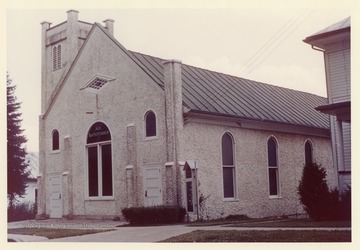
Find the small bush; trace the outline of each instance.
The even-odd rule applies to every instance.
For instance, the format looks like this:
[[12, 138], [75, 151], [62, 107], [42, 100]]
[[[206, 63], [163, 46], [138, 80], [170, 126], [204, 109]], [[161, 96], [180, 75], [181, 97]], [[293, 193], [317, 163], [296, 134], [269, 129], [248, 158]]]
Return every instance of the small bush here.
[[312, 163], [304, 166], [302, 178], [298, 187], [298, 193], [300, 196], [300, 200], [303, 205], [305, 210], [309, 215], [310, 218], [318, 221], [321, 220], [351, 220], [351, 190], [349, 186], [349, 189], [340, 195], [337, 188], [330, 190], [326, 182], [326, 170], [316, 163]]
[[25, 202], [21, 203], [15, 204], [11, 207], [9, 205], [8, 210], [8, 222], [14, 221], [18, 221], [25, 220], [35, 219], [36, 211], [34, 202]]
[[246, 215], [240, 214], [232, 214], [227, 216], [226, 215], [225, 220], [237, 220], [241, 221], [243, 220], [247, 220], [252, 219]]
[[305, 165], [303, 171], [302, 178], [299, 183], [298, 189], [298, 193], [300, 196], [300, 200], [304, 207], [305, 211], [309, 214], [310, 218], [317, 220], [325, 219], [324, 218], [328, 214], [327, 210], [331, 209], [327, 205], [331, 195], [330, 194], [328, 186], [326, 182], [326, 171], [322, 166], [315, 163]]
[[125, 208], [121, 210], [126, 220], [132, 225], [145, 225], [164, 224], [168, 224], [179, 223], [183, 221], [185, 216], [186, 212], [185, 208], [172, 206], [155, 206], [151, 207], [139, 207]]
[[351, 187], [347, 187], [349, 188], [340, 195], [340, 209], [341, 219], [351, 221]]

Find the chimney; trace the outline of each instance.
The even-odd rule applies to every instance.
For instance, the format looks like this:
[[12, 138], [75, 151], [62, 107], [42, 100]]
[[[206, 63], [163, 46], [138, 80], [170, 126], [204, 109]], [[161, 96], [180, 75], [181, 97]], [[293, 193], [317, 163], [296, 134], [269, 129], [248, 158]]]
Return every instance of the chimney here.
[[172, 178], [171, 183], [176, 183], [176, 188], [172, 191], [175, 193], [167, 195], [168, 196], [173, 197], [173, 199], [167, 197], [167, 200], [172, 200], [173, 205], [179, 205], [181, 200], [180, 183], [181, 174], [180, 173], [180, 169], [178, 165], [180, 136], [183, 126], [183, 115], [182, 92], [181, 63], [180, 61], [174, 60], [171, 60], [163, 62], [164, 68], [164, 78], [165, 100], [166, 129], [167, 161], [172, 164], [167, 166], [167, 170]]
[[110, 18], [106, 19], [107, 20], [103, 21], [105, 24], [105, 26], [108, 30], [111, 35], [114, 36], [114, 20], [112, 19], [108, 19]]
[[78, 13], [80, 12], [76, 10], [72, 10], [72, 9], [68, 11], [67, 12], [67, 22], [77, 22], [78, 18]]
[[174, 126], [178, 129], [182, 129], [182, 115], [183, 110], [182, 99], [182, 92], [181, 65], [181, 61], [175, 60], [170, 60], [163, 62], [164, 68], [164, 86], [165, 90], [166, 106], [167, 112], [175, 122]]

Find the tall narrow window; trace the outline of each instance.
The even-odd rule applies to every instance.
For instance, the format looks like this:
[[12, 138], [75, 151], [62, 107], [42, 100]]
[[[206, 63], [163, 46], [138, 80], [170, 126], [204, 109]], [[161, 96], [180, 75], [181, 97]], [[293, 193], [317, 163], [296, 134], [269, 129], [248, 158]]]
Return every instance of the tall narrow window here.
[[279, 194], [279, 181], [278, 166], [277, 143], [275, 139], [276, 138], [270, 137], [267, 143], [268, 151], [268, 162], [269, 182], [269, 192], [270, 196], [275, 196]]
[[223, 180], [223, 184], [224, 198], [235, 198], [235, 176], [234, 155], [234, 145], [232, 136], [228, 133], [227, 133], [223, 135], [222, 140], [222, 154]]
[[145, 129], [146, 137], [151, 137], [156, 136], [157, 132], [156, 123], [156, 117], [154, 112], [152, 111], [148, 111], [145, 115]]
[[98, 123], [93, 124], [88, 133], [87, 140], [87, 158], [88, 192], [88, 196], [91, 198], [96, 197], [100, 198], [113, 196], [113, 181], [112, 160], [111, 137], [110, 131], [106, 125], [100, 122], [96, 122]]
[[56, 130], [53, 130], [52, 135], [52, 150], [54, 151], [59, 150], [59, 134], [58, 130], [54, 129]]
[[312, 145], [310, 141], [306, 141], [305, 146], [305, 164], [308, 165], [312, 164], [313, 162], [313, 154], [312, 156], [313, 152]]

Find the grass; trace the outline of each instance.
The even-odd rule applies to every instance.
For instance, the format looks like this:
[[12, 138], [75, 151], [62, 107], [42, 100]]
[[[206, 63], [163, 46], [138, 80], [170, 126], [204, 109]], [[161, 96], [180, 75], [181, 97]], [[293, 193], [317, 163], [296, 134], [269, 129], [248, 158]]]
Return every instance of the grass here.
[[[351, 227], [351, 221], [313, 221], [309, 219], [261, 219], [239, 218], [233, 218], [231, 219], [225, 219], [195, 222], [187, 224], [189, 226], [207, 226], [224, 225], [227, 227], [248, 227], [248, 229], [242, 230], [197, 230], [193, 232], [168, 239], [162, 242], [351, 242], [351, 230], [342, 231], [338, 230], [301, 230], [301, 228], [310, 228], [314, 227], [319, 228], [340, 227]], [[8, 233], [15, 234], [21, 234], [43, 236], [50, 239], [68, 237], [103, 232], [112, 230], [76, 229], [60, 229], [38, 228], [15, 228], [13, 229], [8, 229]], [[253, 227], [274, 227], [283, 228], [283, 230], [274, 230], [268, 231], [262, 230], [256, 231], [250, 229]], [[296, 227], [300, 230], [285, 230], [290, 227]]]
[[308, 227], [309, 228], [313, 227], [316, 228], [339, 227], [339, 228], [346, 227], [351, 227], [351, 221], [315, 221], [308, 219], [286, 219], [288, 220], [284, 220], [262, 221], [248, 221], [234, 222], [230, 225], [227, 226], [232, 227], [271, 227], [288, 228], [292, 227], [297, 228], [299, 227], [304, 228]]
[[285, 230], [263, 231], [255, 231], [251, 230], [241, 231], [236, 230], [222, 231], [214, 231], [198, 230], [193, 232], [170, 238], [161, 242], [351, 242], [351, 231], [332, 231], [310, 230], [299, 230], [295, 231]]
[[104, 230], [82, 229], [59, 229], [39, 228], [15, 228], [11, 229], [8, 229], [8, 234], [15, 234], [30, 235], [41, 236], [45, 237], [49, 239], [61, 238], [65, 237], [78, 236], [89, 234], [100, 233], [100, 232], [113, 231], [111, 230]]
[[243, 219], [239, 220], [235, 219], [223, 219], [204, 221], [198, 221], [189, 223], [188, 226], [200, 227], [203, 226], [211, 226], [224, 225], [230, 227], [278, 227], [282, 228], [291, 227], [316, 227], [320, 228], [327, 227], [351, 227], [351, 221], [314, 221], [310, 219], [253, 219], [247, 218], [249, 219]]

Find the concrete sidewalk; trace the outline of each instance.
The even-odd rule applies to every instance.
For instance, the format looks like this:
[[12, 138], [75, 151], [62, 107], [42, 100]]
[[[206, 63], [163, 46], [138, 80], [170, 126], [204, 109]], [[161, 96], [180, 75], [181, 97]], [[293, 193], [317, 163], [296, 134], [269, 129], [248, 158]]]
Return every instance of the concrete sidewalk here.
[[8, 241], [11, 240], [17, 242], [37, 242], [46, 241], [49, 240], [45, 237], [40, 236], [26, 235], [12, 234], [8, 234], [7, 237]]
[[[33, 220], [23, 221], [11, 222], [7, 224], [8, 229], [17, 228], [46, 228], [50, 230], [53, 229], [112, 229], [116, 229], [118, 226], [126, 224], [125, 222], [116, 221], [108, 220], [77, 220], [55, 219], [48, 219], [46, 220]], [[30, 235], [8, 234], [6, 239], [18, 242], [30, 242], [49, 241], [46, 237]]]
[[114, 231], [107, 232], [88, 235], [78, 236], [65, 238], [53, 239], [47, 241], [56, 242], [156, 242], [164, 240], [169, 238], [198, 230], [233, 230], [246, 231], [250, 230], [259, 231], [290, 230], [324, 230], [328, 231], [337, 230], [345, 231], [352, 230], [349, 228], [267, 228], [235, 227], [214, 226], [198, 227], [190, 227], [183, 225], [176, 225], [172, 226], [143, 227], [123, 227]]
[[13, 240], [20, 241], [30, 241], [53, 242], [140, 242], [156, 242], [176, 236], [198, 230], [237, 230], [242, 231], [253, 230], [258, 231], [263, 230], [267, 231], [274, 230], [324, 230], [329, 231], [334, 230], [351, 231], [351, 228], [276, 228], [270, 227], [266, 228], [262, 227], [232, 227], [228, 225], [224, 226], [214, 226], [192, 227], [184, 225], [153, 226], [141, 227], [116, 227], [125, 223], [123, 222], [91, 220], [86, 220], [82, 221], [78, 220], [46, 220], [42, 221], [29, 221], [12, 223], [8, 223], [8, 228], [33, 227], [38, 227], [49, 228], [49, 230], [58, 228], [81, 229], [112, 229], [115, 231], [100, 232], [100, 233], [78, 236], [53, 239], [50, 240], [43, 237], [24, 235], [8, 235], [8, 240], [12, 237], [17, 237]]
[[64, 238], [53, 239], [47, 241], [56, 242], [140, 242], [156, 242], [167, 239], [172, 237], [191, 232], [197, 229], [188, 227], [182, 225], [172, 225], [170, 226], [160, 226], [138, 227], [122, 227], [118, 228], [114, 231], [112, 231], [94, 234]]

